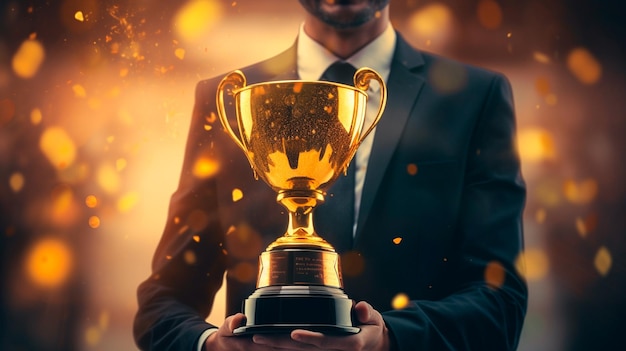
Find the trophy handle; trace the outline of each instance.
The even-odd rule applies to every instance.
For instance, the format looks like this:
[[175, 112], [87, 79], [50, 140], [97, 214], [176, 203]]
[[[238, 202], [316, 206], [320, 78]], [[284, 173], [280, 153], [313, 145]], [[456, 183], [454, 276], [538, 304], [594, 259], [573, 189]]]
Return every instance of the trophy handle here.
[[242, 141], [232, 129], [229, 124], [224, 105], [224, 91], [226, 90], [226, 86], [232, 86], [231, 92], [232, 91], [246, 87], [246, 79], [243, 73], [239, 70], [235, 70], [224, 77], [218, 85], [217, 104], [219, 120], [229, 135], [234, 141], [247, 155], [248, 151]]
[[381, 118], [386, 105], [387, 97], [387, 91], [385, 82], [380, 75], [372, 69], [364, 67], [357, 70], [354, 76], [354, 83], [356, 88], [364, 92], [369, 88], [370, 81], [374, 79], [380, 84], [380, 101], [377, 115], [368, 128], [365, 133], [362, 134], [357, 145], [361, 144], [363, 140], [367, 137], [376, 126]]

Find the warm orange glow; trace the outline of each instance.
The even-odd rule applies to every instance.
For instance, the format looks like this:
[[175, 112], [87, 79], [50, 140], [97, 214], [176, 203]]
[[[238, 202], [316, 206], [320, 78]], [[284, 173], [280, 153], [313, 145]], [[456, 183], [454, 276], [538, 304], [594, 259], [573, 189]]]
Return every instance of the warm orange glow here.
[[572, 179], [569, 179], [564, 182], [563, 187], [563, 192], [566, 199], [572, 203], [581, 205], [589, 203], [596, 198], [598, 191], [598, 186], [597, 182], [593, 179], [587, 179], [580, 181], [576, 181]]
[[395, 296], [394, 297], [391, 302], [391, 305], [393, 309], [402, 309], [408, 306], [410, 302], [410, 298], [406, 294], [402, 293], [400, 293]]
[[199, 157], [195, 163], [193, 169], [193, 175], [199, 178], [208, 178], [216, 174], [219, 169], [219, 164], [214, 160], [210, 158], [206, 157]]
[[43, 133], [40, 139], [39, 145], [41, 150], [48, 159], [52, 165], [58, 169], [63, 169], [69, 166], [74, 162], [76, 155], [76, 148], [74, 142], [65, 131], [65, 130], [59, 127], [48, 127]]
[[37, 108], [36, 108], [32, 110], [30, 116], [31, 123], [34, 125], [39, 125], [41, 122], [43, 118], [43, 116], [41, 110]]
[[87, 207], [91, 208], [95, 208], [98, 204], [98, 200], [97, 200], [96, 196], [92, 195], [88, 195], [85, 199], [85, 203]]
[[15, 112], [15, 105], [13, 101], [7, 98], [2, 98], [4, 99], [0, 99], [0, 127], [12, 120], [14, 116]]
[[85, 98], [87, 95], [86, 89], [81, 85], [79, 84], [74, 84], [72, 87], [72, 91], [74, 92], [74, 96], [80, 98]]
[[74, 192], [70, 186], [63, 184], [54, 188], [51, 194], [51, 207], [50, 211], [51, 219], [56, 223], [62, 225], [67, 225], [73, 222], [78, 214], [78, 210], [76, 202], [75, 203]]
[[399, 245], [402, 241], [402, 237], [397, 237], [392, 240], [394, 244]]
[[115, 168], [108, 163], [104, 163], [100, 165], [97, 171], [97, 181], [99, 185], [105, 192], [110, 193], [116, 193], [121, 186], [121, 180], [119, 175]]
[[16, 172], [11, 175], [9, 179], [9, 184], [13, 192], [17, 193], [21, 191], [24, 185], [25, 181], [24, 177], [22, 173]]
[[539, 128], [527, 128], [519, 131], [517, 137], [518, 150], [523, 161], [534, 162], [545, 160], [552, 159], [556, 156], [556, 152], [552, 135], [546, 130]]
[[91, 216], [88, 221], [88, 224], [90, 227], [95, 229], [99, 227], [101, 223], [100, 218], [97, 216]]
[[570, 52], [567, 58], [567, 66], [571, 73], [582, 83], [591, 85], [598, 82], [602, 75], [602, 66], [592, 53], [585, 48], [576, 48]]
[[529, 281], [544, 279], [547, 275], [549, 270], [549, 262], [547, 254], [543, 250], [535, 248], [529, 248], [517, 257], [515, 264], [517, 271]]
[[73, 256], [71, 251], [65, 242], [55, 238], [37, 240], [29, 250], [26, 256], [25, 266], [28, 277], [37, 285], [46, 288], [53, 288], [58, 287], [66, 282], [71, 272], [73, 263]]
[[445, 41], [451, 33], [454, 19], [448, 6], [440, 3], [432, 3], [425, 6], [413, 14], [409, 18], [409, 30], [418, 37], [433, 40], [438, 40]]
[[43, 45], [35, 39], [30, 39], [23, 42], [13, 57], [12, 66], [14, 73], [19, 77], [28, 79], [34, 77], [38, 71], [45, 58], [45, 51]]
[[484, 27], [488, 29], [498, 29], [501, 25], [503, 16], [501, 7], [496, 1], [490, 0], [482, 0], [478, 3], [477, 12], [477, 16], [480, 24]]
[[219, 1], [213, 0], [189, 0], [186, 4], [181, 7], [174, 17], [174, 25], [176, 32], [182, 40], [193, 42], [205, 38], [209, 32], [221, 17], [222, 8]]
[[117, 204], [117, 208], [119, 212], [124, 213], [131, 211], [132, 209], [136, 207], [136, 206], [139, 201], [139, 194], [136, 192], [130, 192], [125, 194], [120, 198], [118, 199]]
[[612, 256], [610, 252], [606, 247], [602, 246], [597, 252], [594, 259], [594, 265], [597, 271], [603, 276], [608, 275], [612, 265]]
[[407, 166], [407, 173], [412, 176], [416, 175], [418, 172], [418, 167], [417, 165], [412, 163]]
[[487, 284], [493, 287], [499, 288], [503, 285], [506, 277], [504, 268], [498, 261], [493, 261], [488, 263], [488, 264], [485, 268], [484, 275], [484, 279]]

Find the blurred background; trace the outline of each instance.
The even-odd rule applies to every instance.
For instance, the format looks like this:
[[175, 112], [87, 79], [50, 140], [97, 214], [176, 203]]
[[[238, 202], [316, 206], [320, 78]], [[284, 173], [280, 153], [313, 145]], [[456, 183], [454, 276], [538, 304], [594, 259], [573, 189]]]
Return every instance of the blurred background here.
[[[1, 343], [1, 350], [136, 350], [131, 333], [137, 284], [149, 275], [151, 257], [163, 229], [169, 198], [177, 184], [190, 119], [196, 82], [274, 55], [293, 43], [303, 14], [297, 1], [215, 0], [0, 0], [0, 137]], [[390, 9], [393, 23], [415, 47], [506, 73], [513, 85], [518, 121], [518, 143], [528, 188], [528, 201], [525, 213], [527, 279], [530, 287], [529, 309], [519, 349], [524, 351], [619, 350], [626, 318], [626, 166], [624, 161], [626, 122], [625, 30], [619, 1], [599, 0], [394, 0]], [[224, 310], [220, 301], [209, 319], [220, 324]]]

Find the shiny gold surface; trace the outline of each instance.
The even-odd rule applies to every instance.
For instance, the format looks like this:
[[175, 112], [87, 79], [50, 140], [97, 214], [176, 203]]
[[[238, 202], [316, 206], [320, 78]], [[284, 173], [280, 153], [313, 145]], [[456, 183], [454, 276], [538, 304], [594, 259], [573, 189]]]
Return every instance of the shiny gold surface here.
[[321, 285], [331, 287], [342, 288], [342, 279], [339, 267], [340, 267], [339, 255], [334, 252], [318, 250], [296, 249], [284, 249], [286, 250], [269, 251], [263, 252], [260, 257], [259, 264], [259, 275], [257, 281], [257, 288], [269, 286], [304, 285]]
[[[386, 87], [379, 74], [368, 68], [361, 68], [354, 74], [355, 87], [331, 82], [298, 80], [266, 82], [246, 86], [246, 78], [242, 72], [236, 71], [226, 75], [218, 87], [217, 104], [220, 121], [229, 135], [245, 153], [255, 173], [278, 193], [277, 200], [289, 211], [289, 225], [285, 235], [270, 245], [268, 251], [280, 247], [297, 247], [303, 245], [313, 246], [326, 250], [332, 250], [332, 246], [317, 235], [313, 227], [312, 214], [315, 206], [324, 201], [324, 193], [348, 166], [360, 144], [376, 125], [380, 119], [386, 103]], [[372, 78], [380, 84], [381, 102], [374, 122], [365, 129], [364, 123], [367, 100], [366, 91]], [[238, 133], [234, 132], [229, 123], [225, 107], [226, 96], [235, 102]]]

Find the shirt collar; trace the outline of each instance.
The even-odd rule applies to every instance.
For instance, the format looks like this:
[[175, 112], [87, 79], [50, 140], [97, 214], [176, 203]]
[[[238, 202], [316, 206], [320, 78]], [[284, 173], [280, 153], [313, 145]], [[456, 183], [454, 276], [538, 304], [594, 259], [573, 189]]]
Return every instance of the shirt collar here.
[[[367, 45], [350, 57], [345, 60], [357, 68], [366, 67], [373, 69], [379, 73], [385, 82], [387, 80], [390, 70], [396, 42], [396, 33], [390, 24], [383, 33]], [[336, 61], [342, 60], [336, 56], [306, 34], [301, 24], [297, 44], [297, 64], [299, 77], [303, 80], [319, 80], [326, 68]], [[377, 91], [378, 84], [375, 84], [370, 87]]]

